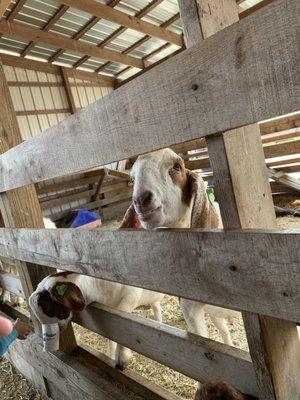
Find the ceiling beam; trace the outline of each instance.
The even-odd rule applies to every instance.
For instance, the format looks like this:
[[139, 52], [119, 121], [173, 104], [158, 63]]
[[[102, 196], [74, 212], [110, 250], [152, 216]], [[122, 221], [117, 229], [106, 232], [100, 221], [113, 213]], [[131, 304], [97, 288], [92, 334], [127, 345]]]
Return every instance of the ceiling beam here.
[[[48, 32], [55, 24], [66, 12], [69, 8], [68, 6], [61, 6], [57, 11], [51, 18], [44, 26], [42, 29], [44, 32]], [[31, 41], [23, 51], [21, 54], [22, 57], [25, 57], [32, 49], [36, 44], [38, 42], [32, 41]]]
[[20, 37], [32, 41], [45, 43], [54, 46], [68, 49], [77, 53], [90, 55], [90, 56], [104, 59], [143, 69], [144, 65], [142, 60], [137, 58], [119, 53], [111, 50], [99, 48], [94, 45], [91, 45], [83, 42], [68, 38], [62, 35], [54, 33], [45, 32], [39, 29], [31, 28], [25, 25], [16, 23], [9, 23], [3, 19], [0, 23], [0, 32], [7, 35]]
[[104, 5], [93, 0], [57, 0], [62, 4], [70, 6], [104, 19], [148, 35], [151, 36], [156, 37], [170, 43], [175, 44], [181, 47], [183, 44], [183, 40], [182, 36], [173, 32], [160, 27], [150, 23], [142, 20], [138, 18], [119, 11], [112, 8], [106, 5]]
[[[182, 52], [185, 48], [186, 47], [181, 47], [183, 48], [180, 48], [174, 52], [159, 60], [154, 63], [151, 64], [144, 69], [145, 70], [140, 71], [137, 73], [124, 80], [119, 81], [116, 86], [116, 88], [122, 86], [127, 83], [136, 78], [140, 76], [144, 73], [159, 65], [165, 61], [177, 55]], [[127, 68], [115, 75], [115, 78], [118, 78], [121, 74], [130, 69], [130, 67], [125, 67]]]
[[[96, 46], [103, 48], [121, 34], [125, 32], [128, 28], [120, 26], [116, 31], [115, 31], [100, 43]], [[148, 5], [138, 12], [136, 13], [135, 17], [140, 18], [141, 18], [146, 15], [150, 12], [162, 2], [164, 0], [153, 0], [152, 2], [148, 4]], [[84, 56], [84, 57], [77, 61], [73, 66], [76, 68], [86, 62], [89, 58], [88, 56]], [[123, 52], [122, 52], [122, 54], [127, 54]]]
[[0, 19], [2, 18], [6, 11], [6, 10], [9, 6], [11, 2], [11, 0], [1, 0], [0, 3]]
[[[102, 19], [94, 16], [88, 21], [86, 25], [85, 25], [72, 37], [75, 41], [79, 39], [92, 28]], [[65, 49], [60, 49], [47, 61], [52, 62], [53, 62], [59, 58], [65, 51]], [[107, 4], [107, 6], [112, 7], [116, 6], [122, 0], [110, 0]]]
[[[134, 50], [152, 38], [148, 35], [146, 35], [126, 49], [122, 51], [122, 54], [127, 54]], [[175, 22], [180, 18], [180, 15], [181, 14], [177, 13], [169, 19], [161, 24], [160, 26], [165, 28], [171, 25]], [[103, 70], [111, 65], [111, 62], [107, 62], [101, 66], [95, 72], [99, 72]], [[120, 75], [124, 72], [130, 69], [132, 67], [127, 67], [121, 71], [117, 74], [115, 75], [116, 77]]]
[[8, 17], [7, 16], [7, 21], [11, 22], [17, 15], [23, 7], [25, 3], [28, 0], [20, 0], [16, 2], [15, 6], [12, 10]]
[[244, 10], [239, 13], [239, 19], [242, 19], [255, 12], [267, 5], [272, 3], [275, 0], [263, 0], [258, 3], [252, 6], [251, 7]]
[[[57, 65], [50, 64], [49, 62], [43, 62], [17, 56], [14, 56], [6, 54], [0, 54], [0, 58], [4, 66], [5, 65], [38, 71], [55, 74], [57, 75], [61, 75], [61, 67]], [[69, 67], [65, 69], [66, 74], [70, 77], [86, 80], [93, 82], [98, 86], [113, 87], [116, 82], [115, 78], [93, 72], [89, 72]]]

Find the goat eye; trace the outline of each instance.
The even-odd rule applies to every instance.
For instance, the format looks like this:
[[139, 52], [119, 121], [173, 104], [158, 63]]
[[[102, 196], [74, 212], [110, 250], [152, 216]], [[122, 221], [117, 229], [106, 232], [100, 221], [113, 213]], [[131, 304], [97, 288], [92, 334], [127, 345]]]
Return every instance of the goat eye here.
[[173, 167], [174, 170], [179, 171], [180, 171], [182, 167], [181, 166], [179, 163], [175, 163]]

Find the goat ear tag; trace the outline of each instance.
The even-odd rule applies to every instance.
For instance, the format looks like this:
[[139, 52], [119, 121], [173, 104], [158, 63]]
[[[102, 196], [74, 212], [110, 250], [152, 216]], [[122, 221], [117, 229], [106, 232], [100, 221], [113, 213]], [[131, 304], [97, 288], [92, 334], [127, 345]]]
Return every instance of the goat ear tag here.
[[64, 296], [66, 292], [68, 289], [68, 285], [66, 284], [60, 284], [56, 286], [56, 290], [57, 292], [60, 296]]

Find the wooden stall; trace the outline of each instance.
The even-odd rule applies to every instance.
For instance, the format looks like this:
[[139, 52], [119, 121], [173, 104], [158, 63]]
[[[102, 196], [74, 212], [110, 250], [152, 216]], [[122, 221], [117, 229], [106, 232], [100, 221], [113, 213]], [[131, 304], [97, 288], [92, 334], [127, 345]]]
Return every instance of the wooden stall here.
[[[294, 400], [300, 396], [300, 348], [296, 325], [300, 320], [299, 298], [300, 276], [300, 230], [275, 230], [275, 216], [266, 163], [271, 172], [273, 167], [292, 168], [290, 157], [287, 164], [272, 159], [280, 156], [297, 156], [299, 141], [291, 145], [283, 140], [298, 137], [297, 126], [299, 106], [297, 95], [298, 47], [296, 37], [297, 25], [296, 16], [297, 0], [267, 1], [255, 13], [239, 18], [236, 1], [178, 0], [186, 49], [122, 85], [107, 96], [77, 112], [76, 102], [69, 107], [73, 115], [50, 127], [43, 133], [23, 142], [3, 68], [0, 68], [0, 92], [3, 106], [0, 110], [0, 203], [3, 227], [0, 231], [0, 257], [16, 260], [21, 278], [0, 274], [0, 283], [27, 298], [40, 280], [56, 268], [157, 291], [242, 312], [250, 353], [164, 324], [94, 304], [75, 316], [75, 322], [188, 376], [198, 381], [225, 380], [247, 394], [266, 400]], [[38, 188], [41, 204], [60, 201], [59, 194], [42, 202], [44, 190], [39, 183], [73, 174], [88, 174], [78, 179], [92, 179], [91, 196], [99, 195], [105, 186], [100, 176], [114, 174], [108, 170], [85, 172], [116, 161], [134, 158], [138, 155], [171, 145], [185, 156], [187, 164], [193, 168], [204, 168], [202, 163], [211, 168], [225, 230], [166, 230], [154, 231], [132, 230], [43, 230], [41, 209], [34, 183]], [[118, 371], [107, 357], [77, 344], [71, 327], [62, 337], [61, 350], [55, 353], [43, 352], [36, 321], [37, 334], [25, 342], [14, 342], [8, 353], [9, 360], [46, 396], [56, 399], [119, 399], [179, 400], [176, 396], [136, 374]], [[173, 44], [182, 43], [182, 37], [136, 17], [126, 18], [122, 12], [93, 1], [64, 1], [63, 6], [74, 6], [83, 11], [92, 10], [96, 18], [103, 16], [132, 29], [140, 28], [145, 35], [161, 37]], [[147, 69], [141, 62], [110, 50], [106, 62], [120, 61]], [[2, 309], [12, 317], [19, 315], [17, 310], [6, 304]], [[74, 45], [69, 38], [56, 44], [63, 49]], [[39, 40], [29, 27], [23, 35], [32, 40]], [[106, 51], [100, 47], [86, 52], [90, 58], [96, 50]], [[125, 172], [122, 181], [114, 184], [128, 184]], [[53, 43], [54, 37], [47, 36], [43, 40]], [[197, 140], [194, 148], [185, 144]], [[278, 116], [276, 121], [259, 123]], [[97, 374], [88, 364], [98, 368]], [[276, 134], [279, 125], [285, 126]], [[2, 20], [0, 30], [6, 27]], [[87, 254], [87, 246], [93, 250]]]

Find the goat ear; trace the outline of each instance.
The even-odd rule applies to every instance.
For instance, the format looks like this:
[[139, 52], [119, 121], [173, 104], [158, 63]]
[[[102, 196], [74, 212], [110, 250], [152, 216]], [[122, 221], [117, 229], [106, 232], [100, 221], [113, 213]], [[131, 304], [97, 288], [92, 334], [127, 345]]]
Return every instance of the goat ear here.
[[190, 206], [192, 200], [195, 196], [197, 192], [198, 188], [198, 177], [196, 173], [186, 169], [186, 182], [184, 187], [183, 188], [183, 202]]
[[206, 193], [206, 188], [203, 180], [201, 176], [192, 171], [188, 170], [187, 171], [186, 193], [187, 199], [187, 204], [192, 205], [191, 222], [191, 228], [206, 227], [207, 222], [204, 213], [205, 215], [206, 208], [209, 207], [209, 204]]
[[85, 300], [80, 289], [74, 283], [65, 281], [63, 282], [57, 282], [49, 291], [53, 300], [54, 300], [61, 304], [68, 309], [76, 312], [81, 311], [85, 308]]
[[143, 227], [142, 226], [135, 211], [134, 206], [132, 203], [129, 208], [127, 210], [124, 217], [122, 222], [120, 226], [120, 229], [125, 228], [129, 228], [140, 229]]

